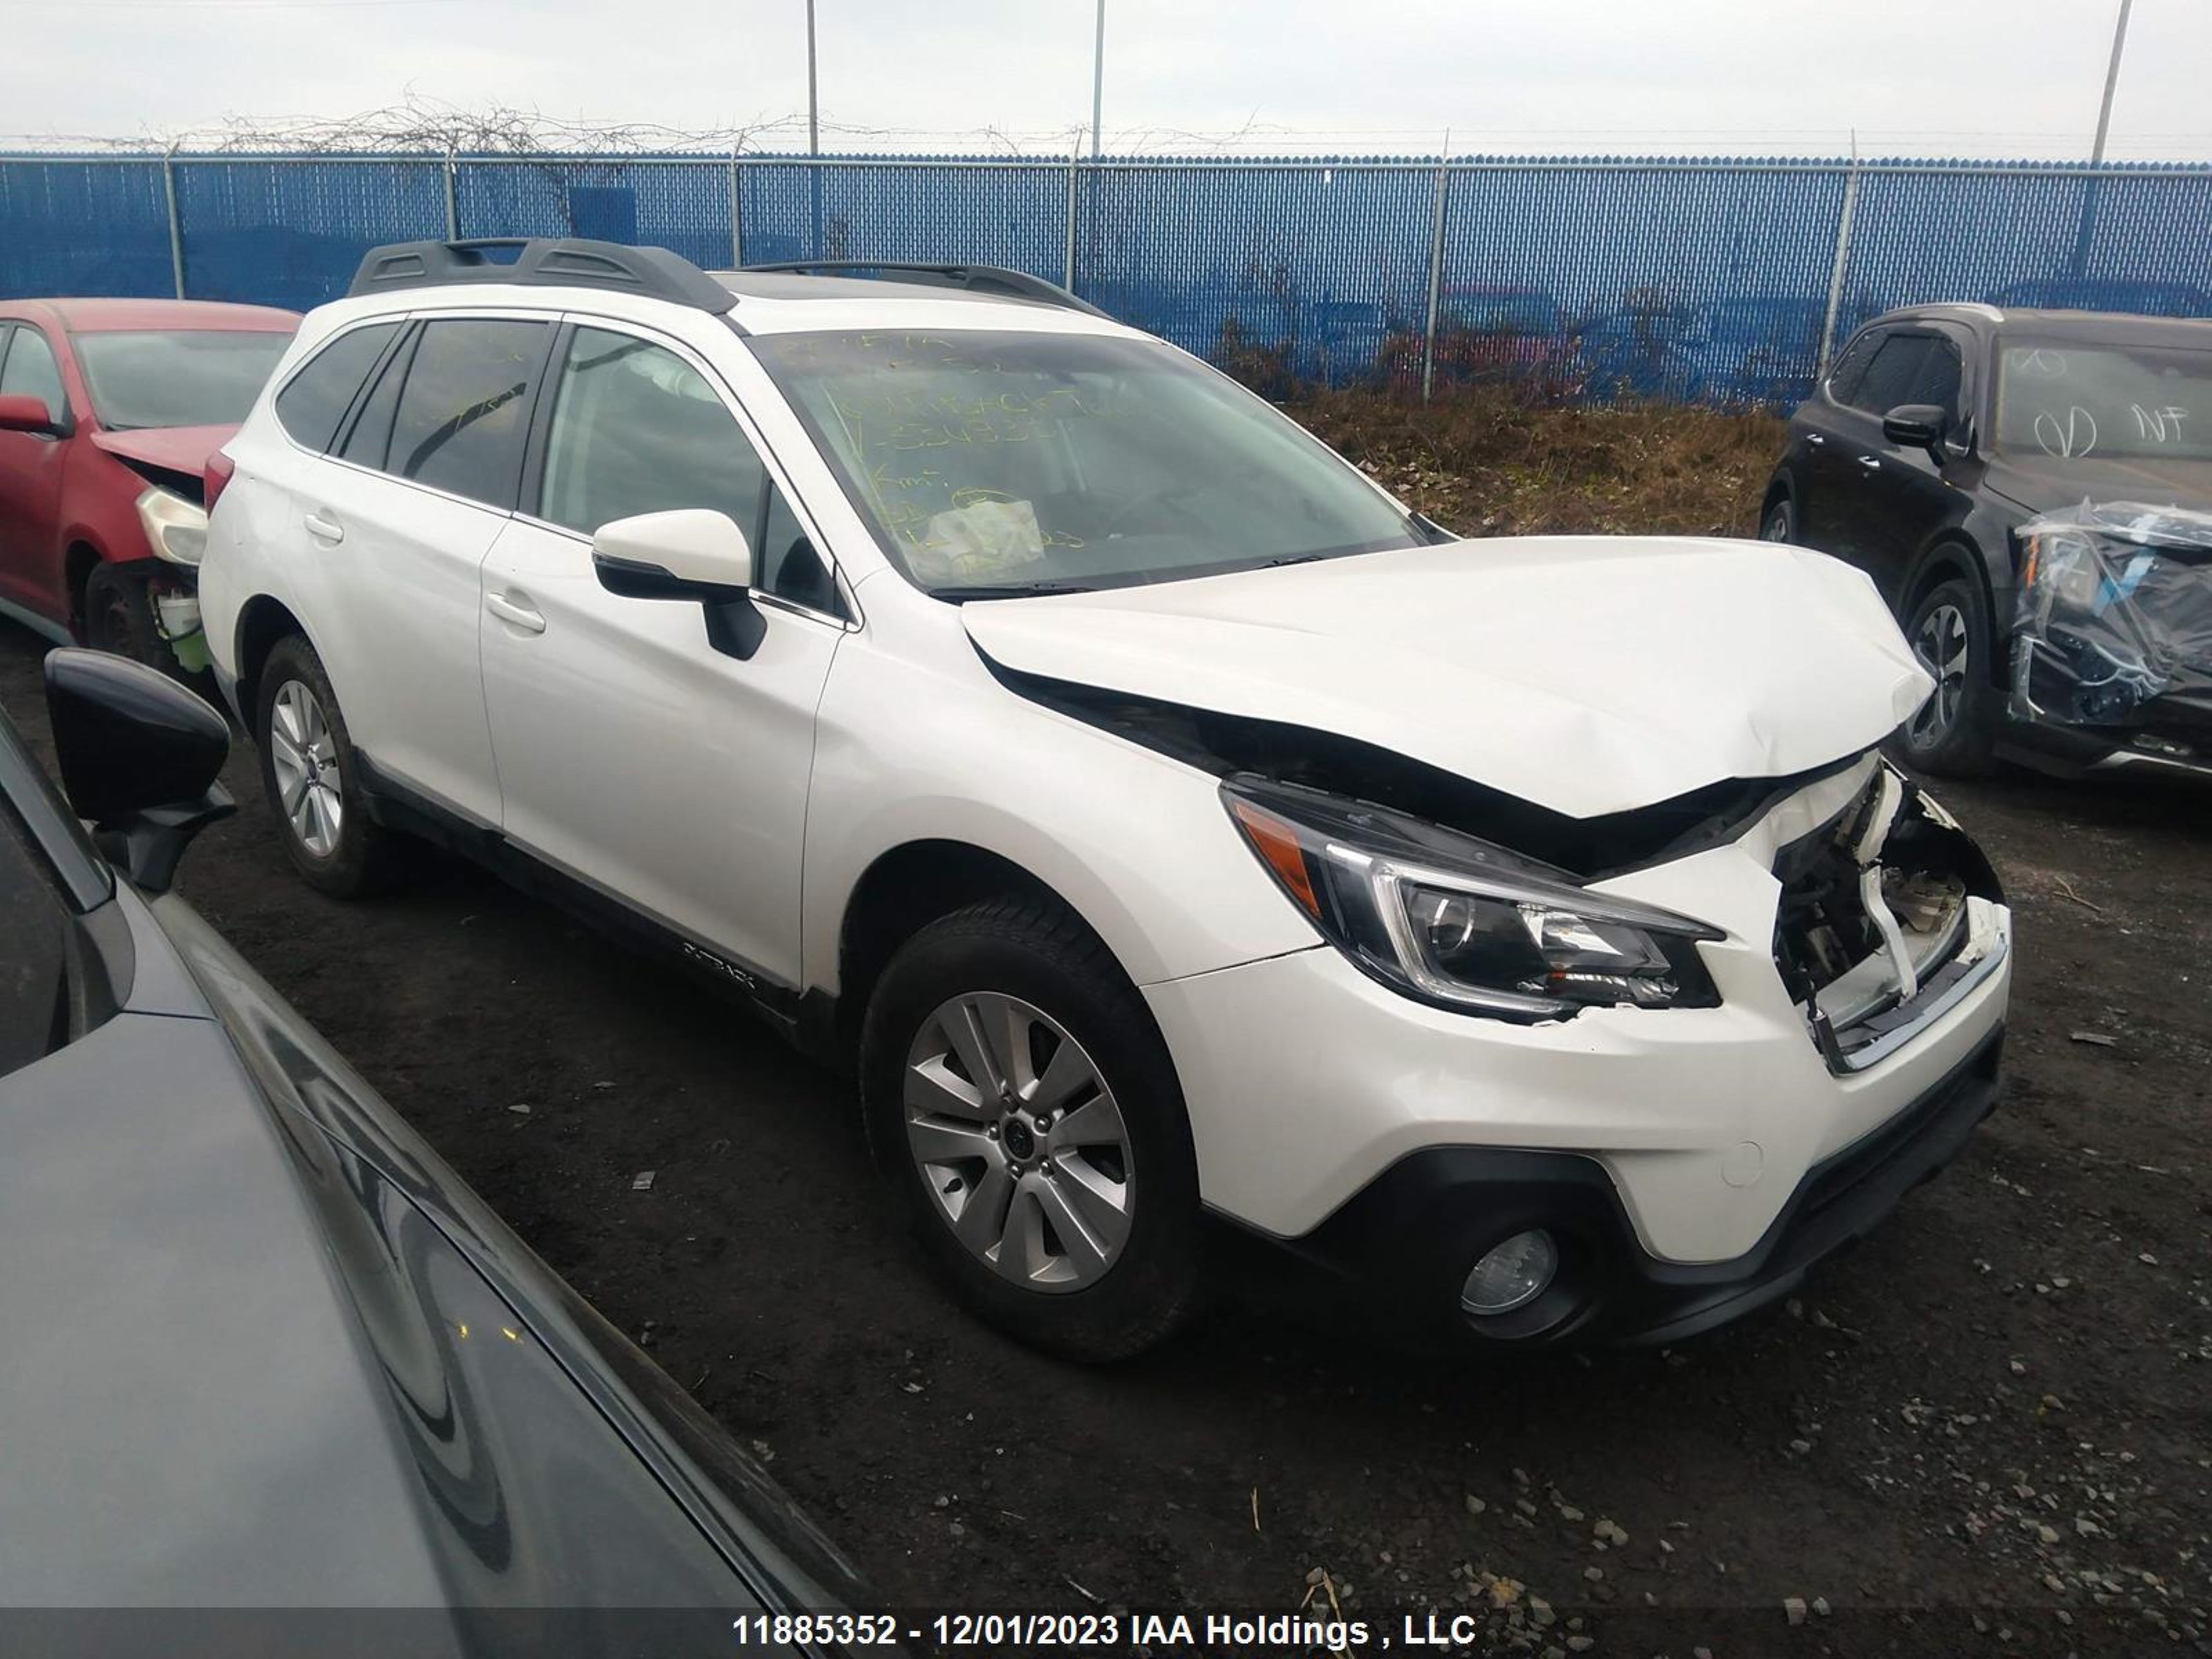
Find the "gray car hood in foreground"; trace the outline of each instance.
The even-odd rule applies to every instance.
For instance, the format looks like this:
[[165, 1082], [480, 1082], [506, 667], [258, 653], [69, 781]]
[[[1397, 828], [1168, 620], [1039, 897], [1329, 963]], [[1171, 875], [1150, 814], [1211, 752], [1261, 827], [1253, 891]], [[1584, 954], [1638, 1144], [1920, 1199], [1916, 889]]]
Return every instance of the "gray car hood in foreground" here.
[[1857, 570], [1813, 551], [1753, 542], [1589, 537], [1468, 541], [1104, 592], [969, 603], [962, 610], [969, 636], [990, 660], [1019, 672], [1230, 714], [1279, 721], [1359, 739], [1575, 818], [1641, 807], [1727, 780], [1781, 777], [1816, 769], [1878, 744], [1915, 711], [1931, 688], [1869, 580]]
[[[56, 1651], [171, 1651], [184, 1630], [210, 1637], [210, 1609], [264, 1610], [239, 1641], [269, 1639], [270, 1609], [356, 1609], [355, 1620], [300, 1626], [301, 1650], [468, 1655], [724, 1650], [729, 1615], [781, 1598], [831, 1606], [854, 1589], [841, 1564], [770, 1486], [709, 1431], [686, 1442], [672, 1384], [631, 1351], [624, 1375], [605, 1363], [626, 1346], [545, 1270], [327, 1046], [173, 896], [152, 908], [122, 890], [137, 963], [125, 1007], [75, 1042], [0, 1080], [0, 1625], [13, 1645], [44, 1636]], [[624, 1609], [692, 1609], [677, 1640], [656, 1644]], [[168, 1609], [164, 1624], [87, 1621], [89, 1609]]]

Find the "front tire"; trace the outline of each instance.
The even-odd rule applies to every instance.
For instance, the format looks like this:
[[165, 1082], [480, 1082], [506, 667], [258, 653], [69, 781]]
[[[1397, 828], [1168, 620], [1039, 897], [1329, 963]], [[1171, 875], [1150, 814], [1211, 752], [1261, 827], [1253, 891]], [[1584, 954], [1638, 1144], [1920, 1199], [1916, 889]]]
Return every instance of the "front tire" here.
[[1794, 544], [1796, 540], [1796, 528], [1794, 502], [1787, 494], [1778, 496], [1769, 506], [1760, 526], [1759, 539], [1778, 544]]
[[1905, 635], [1923, 666], [1936, 682], [1936, 690], [1900, 732], [1897, 745], [1904, 760], [1914, 768], [1941, 777], [1968, 778], [1984, 775], [1991, 767], [1999, 718], [1998, 689], [1990, 675], [1992, 647], [1990, 614], [1978, 582], [1955, 575], [1940, 582], [1920, 599], [1905, 623]]
[[1063, 908], [1042, 901], [1010, 898], [975, 905], [927, 926], [893, 956], [870, 997], [861, 1039], [861, 1097], [872, 1152], [896, 1201], [958, 1298], [986, 1321], [1031, 1345], [1073, 1359], [1100, 1363], [1129, 1357], [1166, 1339], [1197, 1310], [1202, 1284], [1198, 1183], [1188, 1124], [1171, 1060], [1140, 998], [1102, 942]]
[[356, 897], [387, 884], [396, 854], [393, 836], [372, 820], [366, 803], [361, 767], [336, 696], [319, 658], [305, 639], [295, 635], [280, 641], [270, 653], [261, 672], [254, 726], [260, 750], [264, 787], [287, 854], [301, 878], [320, 891], [339, 897]]
[[132, 568], [103, 561], [94, 565], [86, 580], [82, 599], [85, 640], [92, 648], [131, 659], [182, 681], [188, 677], [158, 626], [150, 588], [145, 578]]

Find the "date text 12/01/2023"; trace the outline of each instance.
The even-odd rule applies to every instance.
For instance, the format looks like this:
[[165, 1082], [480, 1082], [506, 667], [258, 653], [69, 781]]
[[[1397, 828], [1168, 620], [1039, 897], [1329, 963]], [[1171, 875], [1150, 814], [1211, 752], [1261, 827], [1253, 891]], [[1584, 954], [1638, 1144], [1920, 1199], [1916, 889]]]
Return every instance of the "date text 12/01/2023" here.
[[1407, 1613], [1390, 1620], [1319, 1616], [1310, 1613], [939, 1613], [905, 1618], [888, 1613], [761, 1613], [732, 1620], [732, 1632], [739, 1649], [830, 1642], [849, 1647], [890, 1646], [902, 1641], [930, 1643], [939, 1650], [1121, 1650], [1134, 1646], [1152, 1651], [1334, 1652], [1463, 1649], [1479, 1638], [1484, 1621], [1474, 1613]]

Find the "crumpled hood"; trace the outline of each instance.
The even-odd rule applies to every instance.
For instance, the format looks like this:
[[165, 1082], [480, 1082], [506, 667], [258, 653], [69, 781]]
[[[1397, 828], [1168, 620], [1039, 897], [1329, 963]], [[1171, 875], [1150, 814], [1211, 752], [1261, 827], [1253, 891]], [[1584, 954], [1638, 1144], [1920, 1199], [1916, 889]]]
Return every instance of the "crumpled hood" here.
[[231, 424], [95, 432], [90, 436], [96, 446], [119, 457], [178, 472], [201, 476], [209, 459], [239, 431], [238, 426]]
[[1576, 818], [1643, 806], [1725, 780], [1787, 776], [1870, 748], [1909, 717], [1932, 688], [1872, 585], [1860, 571], [1812, 551], [1757, 542], [1589, 537], [1475, 540], [1126, 589], [967, 604], [962, 612], [971, 639], [989, 659], [1012, 670], [1218, 712], [1304, 726], [1360, 739]]

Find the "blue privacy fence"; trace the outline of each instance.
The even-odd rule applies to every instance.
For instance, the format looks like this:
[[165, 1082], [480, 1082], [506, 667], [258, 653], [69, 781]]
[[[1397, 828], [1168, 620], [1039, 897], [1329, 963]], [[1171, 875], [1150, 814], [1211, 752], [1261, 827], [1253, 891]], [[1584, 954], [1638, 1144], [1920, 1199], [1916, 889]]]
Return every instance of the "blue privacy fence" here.
[[665, 245], [707, 266], [793, 258], [924, 259], [1012, 265], [1064, 283], [1104, 308], [1256, 380], [1385, 380], [1407, 388], [1491, 375], [1535, 379], [1562, 395], [1780, 401], [1796, 397], [1857, 321], [1902, 302], [1980, 300], [2212, 315], [2212, 165], [2087, 166], [1921, 161], [1531, 159], [1089, 160], [1010, 157], [102, 155], [0, 155], [0, 294], [173, 295], [308, 307], [342, 293], [365, 246], [427, 236], [577, 235]]

